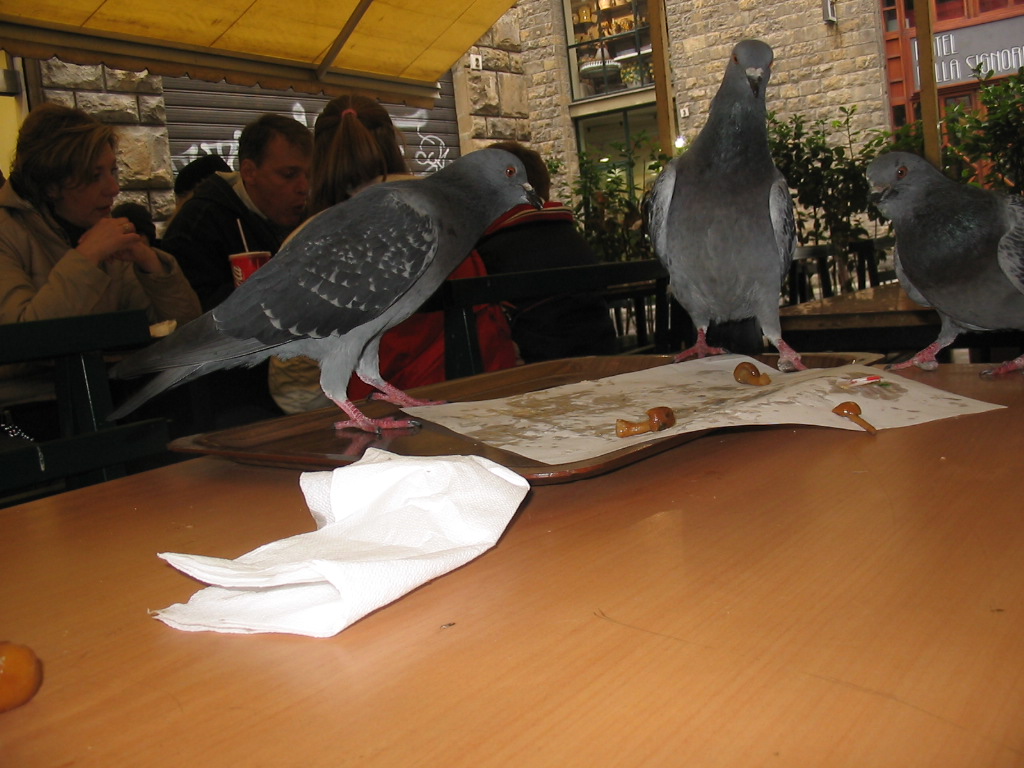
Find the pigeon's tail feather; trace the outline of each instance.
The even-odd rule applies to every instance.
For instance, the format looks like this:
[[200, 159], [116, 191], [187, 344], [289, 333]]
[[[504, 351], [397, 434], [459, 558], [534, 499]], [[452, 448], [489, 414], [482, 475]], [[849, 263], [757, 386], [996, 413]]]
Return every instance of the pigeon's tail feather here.
[[[201, 366], [212, 361], [226, 361], [244, 357], [271, 347], [254, 339], [239, 339], [226, 335], [218, 329], [211, 313], [207, 313], [185, 325], [164, 339], [129, 356], [111, 369], [112, 377], [122, 379], [184, 366]], [[239, 360], [218, 367], [226, 367], [252, 363]]]
[[110, 414], [107, 420], [117, 420], [132, 412], [148, 400], [165, 391], [196, 379], [212, 371], [242, 366], [251, 367], [270, 356], [269, 351], [264, 354], [253, 354], [212, 360], [193, 364], [176, 366], [172, 368], [165, 367], [154, 377]]
[[131, 396], [117, 408], [108, 415], [107, 421], [115, 421], [121, 419], [134, 411], [147, 401], [166, 390], [173, 388], [200, 375], [205, 366], [196, 366], [177, 368], [164, 371], [152, 379]]

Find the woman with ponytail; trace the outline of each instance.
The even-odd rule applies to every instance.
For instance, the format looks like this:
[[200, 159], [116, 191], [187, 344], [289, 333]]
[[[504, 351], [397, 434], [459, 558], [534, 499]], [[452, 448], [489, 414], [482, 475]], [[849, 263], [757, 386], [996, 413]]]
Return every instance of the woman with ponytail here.
[[311, 212], [315, 213], [347, 199], [364, 188], [376, 183], [414, 178], [409, 172], [401, 148], [401, 138], [386, 109], [375, 100], [367, 97], [345, 95], [330, 101], [315, 123], [313, 168], [311, 184]]

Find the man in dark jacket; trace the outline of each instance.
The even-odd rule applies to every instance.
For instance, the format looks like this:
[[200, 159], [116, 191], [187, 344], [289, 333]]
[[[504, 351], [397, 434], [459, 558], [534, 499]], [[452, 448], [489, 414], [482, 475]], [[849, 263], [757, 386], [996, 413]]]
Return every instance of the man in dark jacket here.
[[[312, 135], [304, 125], [288, 117], [268, 113], [244, 128], [239, 140], [239, 172], [216, 173], [202, 181], [170, 222], [160, 247], [175, 256], [181, 269], [198, 296], [205, 312], [223, 301], [234, 288], [229, 256], [238, 252], [265, 251], [275, 255], [290, 232], [303, 221], [306, 211], [312, 155]], [[249, 369], [239, 368], [215, 372], [190, 384], [195, 431], [226, 428], [282, 414], [269, 393], [267, 362]]]
[[226, 298], [234, 288], [229, 258], [231, 254], [252, 251], [277, 252], [285, 238], [304, 219], [309, 189], [309, 178], [312, 154], [312, 136], [306, 127], [289, 117], [267, 114], [245, 127], [239, 141], [239, 172], [217, 173], [203, 181], [170, 222], [161, 244], [164, 249], [176, 257], [182, 270], [199, 297], [204, 311], [213, 308]]

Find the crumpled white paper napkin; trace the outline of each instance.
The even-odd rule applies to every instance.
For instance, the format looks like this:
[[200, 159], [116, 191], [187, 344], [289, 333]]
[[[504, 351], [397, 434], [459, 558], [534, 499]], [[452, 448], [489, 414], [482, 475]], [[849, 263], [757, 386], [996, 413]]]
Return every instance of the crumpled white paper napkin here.
[[477, 456], [401, 457], [371, 447], [360, 461], [334, 470], [301, 474], [300, 484], [318, 530], [264, 545], [234, 560], [166, 552], [158, 555], [176, 568], [212, 586], [199, 590], [186, 604], [176, 604], [155, 613], [156, 617], [174, 628], [191, 631], [208, 630], [230, 633], [282, 632], [319, 637], [333, 636], [370, 612], [394, 600], [422, 584], [459, 567], [494, 546], [529, 489], [526, 479], [493, 462]]

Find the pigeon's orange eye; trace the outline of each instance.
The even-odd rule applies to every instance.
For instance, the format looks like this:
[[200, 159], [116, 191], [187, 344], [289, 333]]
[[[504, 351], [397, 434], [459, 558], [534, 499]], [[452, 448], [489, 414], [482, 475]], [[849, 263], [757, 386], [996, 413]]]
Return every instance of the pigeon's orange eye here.
[[515, 177], [517, 174], [517, 169], [513, 166], [508, 166], [505, 170], [506, 177], [511, 178]]
[[908, 171], [907, 166], [900, 166], [897, 170], [896, 175], [897, 179], [902, 179], [907, 175]]

